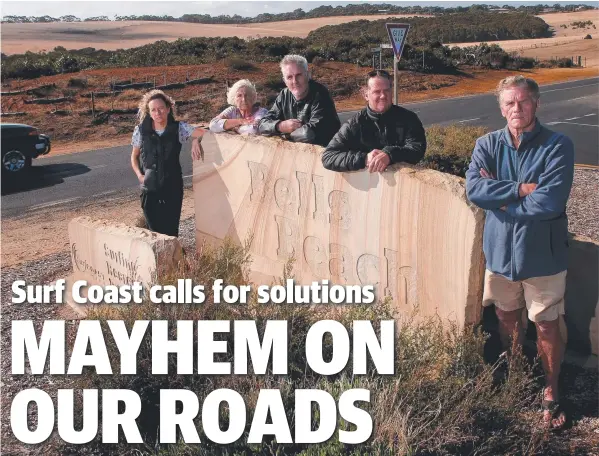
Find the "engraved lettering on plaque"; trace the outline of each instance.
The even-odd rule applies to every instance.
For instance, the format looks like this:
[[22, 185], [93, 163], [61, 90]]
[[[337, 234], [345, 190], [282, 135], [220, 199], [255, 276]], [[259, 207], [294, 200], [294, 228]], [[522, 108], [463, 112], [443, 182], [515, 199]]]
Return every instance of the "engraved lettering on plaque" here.
[[390, 249], [384, 248], [384, 255], [387, 261], [387, 286], [385, 289], [385, 296], [390, 296], [395, 301], [397, 298], [396, 294], [397, 286], [397, 279], [398, 273], [397, 260], [398, 252]]
[[358, 279], [362, 285], [371, 285], [378, 286], [380, 282], [379, 257], [371, 254], [363, 254], [358, 258], [356, 267], [357, 271]]
[[299, 206], [297, 212], [301, 217], [305, 217], [307, 215], [308, 207], [308, 195], [309, 191], [308, 188], [309, 182], [307, 173], [296, 171], [296, 178], [298, 182], [299, 188]]
[[313, 219], [324, 223], [326, 222], [324, 202], [324, 180], [322, 176], [312, 174], [312, 180], [314, 187], [314, 206]]
[[275, 215], [275, 219], [278, 229], [278, 242], [277, 255], [279, 259], [286, 260], [293, 256], [295, 257], [296, 247], [299, 242], [299, 231], [297, 222], [287, 218]]
[[398, 267], [398, 252], [390, 249], [384, 249], [384, 254], [387, 261], [387, 286], [385, 289], [385, 296], [390, 296], [399, 306], [414, 305], [416, 301], [416, 282], [415, 271], [409, 266]]
[[266, 178], [268, 174], [268, 168], [265, 164], [249, 161], [247, 161], [250, 172], [251, 183], [250, 200], [252, 202], [260, 202], [264, 200], [265, 193], [266, 187]]
[[287, 215], [298, 215], [298, 199], [296, 190], [288, 180], [280, 178], [275, 182], [274, 189], [275, 201], [279, 209], [280, 209]]
[[410, 266], [403, 266], [398, 269], [399, 283], [400, 286], [398, 290], [399, 294], [399, 304], [402, 305], [416, 306], [417, 302], [417, 288], [416, 271]]
[[349, 199], [349, 197], [347, 193], [338, 190], [334, 190], [329, 193], [329, 206], [331, 210], [329, 217], [329, 223], [339, 225], [341, 228], [346, 230], [350, 228], [351, 222]]
[[354, 282], [354, 278], [352, 270], [353, 264], [353, 257], [349, 249], [341, 244], [331, 243], [329, 247], [330, 251], [329, 271], [333, 282], [341, 284], [351, 284]]
[[319, 278], [325, 278], [328, 276], [327, 271], [327, 255], [323, 243], [317, 237], [311, 236], [307, 236], [304, 241], [303, 250], [305, 262], [308, 264], [313, 275]]

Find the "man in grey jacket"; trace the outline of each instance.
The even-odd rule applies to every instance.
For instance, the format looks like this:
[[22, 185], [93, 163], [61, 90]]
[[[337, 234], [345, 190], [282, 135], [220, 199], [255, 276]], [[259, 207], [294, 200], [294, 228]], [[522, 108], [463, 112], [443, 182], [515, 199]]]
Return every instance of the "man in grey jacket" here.
[[259, 123], [258, 130], [260, 134], [268, 136], [281, 136], [291, 141], [315, 144], [326, 146], [330, 140], [340, 127], [340, 121], [336, 111], [334, 103], [326, 87], [310, 79], [307, 60], [303, 57], [298, 55], [287, 55], [282, 60], [280, 64], [284, 82], [287, 88], [281, 91], [272, 107]]
[[508, 345], [512, 334], [517, 339], [512, 342], [521, 345], [523, 334], [521, 321], [522, 310], [526, 307], [529, 319], [536, 324], [538, 338], [538, 350], [546, 376], [543, 397], [543, 418], [548, 428], [557, 429], [564, 426], [566, 418], [558, 403], [558, 381], [565, 342], [565, 328], [563, 320], [567, 262], [568, 228], [566, 205], [573, 181], [574, 161], [573, 144], [569, 138], [542, 126], [536, 117], [536, 110], [539, 104], [539, 87], [534, 80], [520, 76], [511, 76], [501, 81], [496, 89], [501, 112], [508, 122], [506, 127], [478, 139], [466, 174], [468, 199], [486, 211], [483, 245], [486, 261], [486, 267], [483, 305], [495, 304], [503, 345]]

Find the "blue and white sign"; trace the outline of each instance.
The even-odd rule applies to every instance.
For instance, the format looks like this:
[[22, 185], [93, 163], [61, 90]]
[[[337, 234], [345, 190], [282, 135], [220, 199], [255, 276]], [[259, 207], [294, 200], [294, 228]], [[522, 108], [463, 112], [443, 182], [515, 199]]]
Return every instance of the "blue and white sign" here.
[[391, 42], [395, 55], [398, 61], [400, 60], [403, 49], [410, 26], [409, 24], [387, 23], [386, 26]]

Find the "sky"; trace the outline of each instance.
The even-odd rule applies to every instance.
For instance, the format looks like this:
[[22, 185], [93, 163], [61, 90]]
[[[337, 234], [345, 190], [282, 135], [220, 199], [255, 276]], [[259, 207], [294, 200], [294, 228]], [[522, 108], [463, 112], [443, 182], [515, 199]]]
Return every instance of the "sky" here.
[[[97, 16], [107, 16], [112, 19], [116, 15], [122, 16], [148, 14], [179, 17], [185, 14], [209, 14], [214, 16], [238, 14], [245, 17], [252, 17], [262, 13], [276, 13], [289, 12], [299, 8], [307, 11], [321, 5], [328, 5], [335, 6], [361, 2], [336, 1], [277, 1], [273, 2], [241, 1], [156, 1], [143, 0], [139, 1], [6, 1], [2, 0], [0, 4], [1, 16], [15, 15], [20, 16], [46, 16], [59, 17], [65, 15], [73, 15], [81, 19]], [[508, 4], [516, 6], [523, 4], [551, 4], [559, 3], [563, 5], [570, 3], [599, 5], [599, 2], [580, 1], [568, 2], [562, 2], [537, 0], [530, 2], [517, 2], [501, 0], [497, 2], [488, 1], [474, 2], [440, 1], [434, 2], [397, 2], [381, 0], [367, 3], [389, 3], [405, 6], [417, 4], [423, 6], [435, 5], [449, 7], [458, 6], [466, 6], [476, 3], [487, 3]]]

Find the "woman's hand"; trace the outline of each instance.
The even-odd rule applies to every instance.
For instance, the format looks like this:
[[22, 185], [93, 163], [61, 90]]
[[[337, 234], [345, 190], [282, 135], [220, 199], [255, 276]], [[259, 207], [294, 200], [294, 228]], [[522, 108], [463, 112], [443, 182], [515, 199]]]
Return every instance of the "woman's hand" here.
[[144, 176], [145, 178], [144, 174], [139, 174], [137, 175], [138, 179], [139, 182], [141, 186], [142, 185], [144, 184]]
[[200, 158], [203, 162], [204, 156], [204, 152], [201, 146], [201, 144], [199, 138], [196, 138], [192, 143], [192, 147], [191, 152], [193, 161], [194, 160], [200, 160]]

